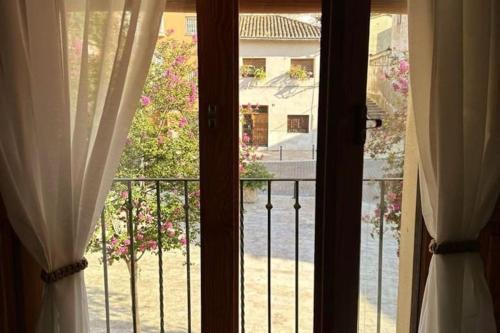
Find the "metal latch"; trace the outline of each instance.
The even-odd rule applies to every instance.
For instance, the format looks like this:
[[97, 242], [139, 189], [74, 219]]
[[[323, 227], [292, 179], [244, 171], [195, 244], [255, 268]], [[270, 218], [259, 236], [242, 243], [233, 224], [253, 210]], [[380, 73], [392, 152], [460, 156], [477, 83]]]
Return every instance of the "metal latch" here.
[[208, 105], [208, 112], [207, 116], [208, 122], [208, 127], [210, 128], [214, 128], [216, 127], [216, 123], [217, 109], [215, 105]]

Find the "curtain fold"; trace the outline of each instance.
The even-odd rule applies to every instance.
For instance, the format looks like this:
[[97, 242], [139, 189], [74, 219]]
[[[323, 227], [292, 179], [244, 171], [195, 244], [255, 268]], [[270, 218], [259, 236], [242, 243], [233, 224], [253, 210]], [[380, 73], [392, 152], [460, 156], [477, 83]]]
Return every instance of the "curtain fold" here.
[[[158, 35], [161, 17], [165, 6], [165, 0], [65, 0], [31, 1], [0, 1], [0, 173], [1, 177], [0, 188], [12, 226], [21, 240], [45, 271], [49, 272], [80, 260], [84, 253], [112, 181], [148, 70]], [[89, 332], [87, 304], [83, 272], [45, 286], [43, 303], [38, 332]]]
[[[437, 243], [475, 240], [491, 215], [500, 193], [500, 3], [496, 0], [410, 0], [408, 6], [412, 94], [419, 152], [419, 165], [423, 215], [428, 231]], [[472, 332], [492, 333], [496, 332], [491, 298], [485, 278], [482, 262], [478, 253], [461, 253], [433, 256], [426, 285], [418, 330], [423, 333], [459, 333]]]

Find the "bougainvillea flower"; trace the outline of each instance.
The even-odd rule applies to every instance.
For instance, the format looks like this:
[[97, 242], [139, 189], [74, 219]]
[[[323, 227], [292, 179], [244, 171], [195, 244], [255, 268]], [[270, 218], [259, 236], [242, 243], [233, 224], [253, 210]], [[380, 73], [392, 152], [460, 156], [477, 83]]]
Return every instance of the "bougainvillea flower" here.
[[146, 106], [150, 105], [151, 103], [151, 98], [147, 96], [143, 95], [140, 98], [141, 105], [145, 107]]
[[409, 71], [409, 62], [406, 60], [401, 60], [399, 64], [399, 69], [401, 73], [405, 73]]
[[184, 117], [182, 117], [179, 122], [179, 126], [180, 128], [184, 128], [188, 123], [187, 119]]
[[185, 63], [187, 58], [183, 55], [181, 55], [177, 56], [174, 60], [174, 65], [181, 65]]

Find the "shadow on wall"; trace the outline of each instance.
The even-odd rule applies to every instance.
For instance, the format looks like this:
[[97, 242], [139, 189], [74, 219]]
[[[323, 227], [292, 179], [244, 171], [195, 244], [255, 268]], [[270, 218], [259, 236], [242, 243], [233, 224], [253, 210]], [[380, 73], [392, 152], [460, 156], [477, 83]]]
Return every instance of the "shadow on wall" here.
[[289, 75], [286, 73], [275, 77], [269, 80], [264, 80], [260, 81], [253, 78], [240, 78], [239, 82], [239, 86], [240, 90], [250, 89], [255, 88], [272, 88], [277, 90], [274, 94], [274, 96], [280, 99], [284, 99], [293, 97], [311, 89], [315, 89], [319, 88], [319, 85], [315, 79], [311, 79], [302, 81], [291, 79]]
[[[317, 136], [317, 129], [315, 117], [317, 117], [317, 106], [314, 105], [308, 108], [307, 113], [299, 113], [301, 114], [309, 116], [309, 127], [310, 129], [308, 133], [288, 133], [286, 120], [277, 124], [272, 123], [273, 127], [269, 126], [269, 140], [271, 144], [267, 148], [262, 148], [264, 153], [266, 151], [279, 151], [281, 146], [284, 154], [287, 151], [308, 151], [309, 153], [302, 158], [292, 158], [295, 159], [300, 159], [304, 160], [312, 159], [312, 154], [313, 144], [316, 148]], [[273, 141], [271, 143], [271, 139], [275, 139], [272, 132], [285, 133], [289, 138]], [[281, 110], [275, 110], [271, 109], [269, 113], [278, 112]], [[311, 129], [311, 123], [316, 127]], [[315, 156], [317, 155], [315, 150]]]

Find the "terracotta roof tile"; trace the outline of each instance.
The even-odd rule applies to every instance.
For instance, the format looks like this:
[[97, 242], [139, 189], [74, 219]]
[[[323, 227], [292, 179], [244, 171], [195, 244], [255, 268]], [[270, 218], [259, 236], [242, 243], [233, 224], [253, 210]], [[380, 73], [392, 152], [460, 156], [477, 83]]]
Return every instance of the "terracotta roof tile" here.
[[240, 15], [240, 39], [274, 39], [297, 40], [316, 40], [320, 39], [320, 27], [281, 15], [272, 15], [253, 14], [249, 15]]

